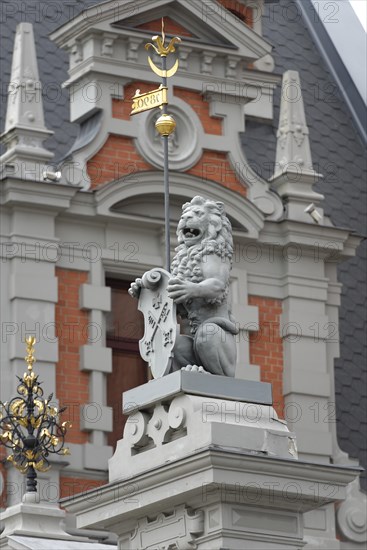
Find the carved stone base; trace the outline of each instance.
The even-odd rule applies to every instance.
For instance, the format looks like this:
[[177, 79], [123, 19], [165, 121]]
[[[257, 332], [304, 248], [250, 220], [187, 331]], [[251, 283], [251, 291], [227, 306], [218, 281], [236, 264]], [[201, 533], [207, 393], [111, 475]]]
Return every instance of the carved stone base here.
[[[109, 460], [110, 484], [63, 502], [66, 509], [76, 514], [78, 527], [108, 528], [119, 536], [119, 548], [126, 550], [201, 550], [235, 549], [267, 550], [301, 549], [305, 544], [303, 537], [303, 512], [345, 499], [345, 486], [359, 473], [357, 469], [297, 461], [295, 438], [269, 405], [249, 403], [231, 399], [229, 386], [227, 399], [200, 395], [186, 394], [181, 384], [173, 391], [167, 392], [167, 382], [161, 381], [149, 397], [149, 383], [142, 390], [145, 396], [139, 395], [125, 428], [124, 438], [119, 442], [115, 455]], [[190, 373], [190, 376], [211, 377], [204, 374]]]
[[[130, 477], [146, 471], [148, 467], [157, 467], [187, 456], [202, 448], [221, 446], [239, 451], [255, 452], [263, 455], [296, 458], [297, 454], [294, 434], [290, 433], [284, 422], [279, 420], [273, 407], [258, 402], [272, 402], [268, 384], [183, 371], [179, 371], [125, 393], [123, 397], [124, 412], [132, 411], [125, 426], [123, 439], [118, 442], [115, 454], [109, 461], [109, 478], [110, 482]], [[251, 392], [258, 399], [256, 403], [239, 401], [238, 396], [242, 391], [242, 395]], [[222, 399], [212, 397], [207, 388], [214, 390], [212, 395], [222, 394]], [[185, 388], [195, 391], [198, 395], [187, 394]], [[123, 460], [124, 467], [120, 468]]]

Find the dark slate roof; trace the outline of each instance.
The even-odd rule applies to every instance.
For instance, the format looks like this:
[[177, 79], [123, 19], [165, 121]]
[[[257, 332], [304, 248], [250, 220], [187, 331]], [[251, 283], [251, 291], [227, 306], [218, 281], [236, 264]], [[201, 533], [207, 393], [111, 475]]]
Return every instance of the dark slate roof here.
[[[289, 0], [280, 0], [280, 2], [267, 5], [263, 20], [263, 36], [274, 46], [275, 72], [282, 73], [288, 69], [299, 70], [310, 139], [314, 168], [326, 177], [314, 187], [326, 197], [322, 207], [335, 225], [349, 228], [361, 235], [366, 234], [367, 178], [367, 166], [364, 148], [347, 107], [340, 95], [337, 87], [307, 29], [296, 3]], [[352, 457], [358, 457], [363, 467], [367, 468], [366, 452], [367, 430], [366, 389], [367, 385], [366, 372], [366, 305], [367, 240], [359, 246], [356, 257], [339, 266], [339, 281], [343, 284], [342, 303], [340, 313], [341, 357], [335, 361], [337, 429], [339, 446]], [[242, 138], [244, 150], [251, 165], [265, 178], [271, 175], [270, 165], [275, 159], [276, 133], [279, 116], [280, 88], [276, 93], [273, 125], [268, 127], [254, 121], [248, 121]], [[366, 475], [361, 482], [366, 489]]]
[[[338, 83], [340, 91], [347, 105], [364, 144], [367, 144], [367, 113], [366, 104], [362, 97], [360, 92], [339, 54], [337, 49], [330, 37], [328, 33], [329, 29], [335, 28], [335, 24], [342, 16], [343, 20], [343, 27], [337, 26], [337, 32], [335, 36], [340, 47], [342, 41], [346, 52], [350, 55], [355, 56], [355, 46], [350, 46], [348, 41], [345, 40], [345, 31], [351, 25], [359, 27], [354, 29], [356, 38], [360, 37], [362, 50], [365, 43], [365, 33], [351, 5], [345, 2], [341, 12], [337, 6], [326, 3], [321, 10], [318, 2], [313, 5], [313, 0], [296, 0], [296, 4], [306, 24], [314, 42], [317, 45], [330, 72]], [[334, 27], [327, 27], [332, 24]], [[362, 64], [365, 60], [361, 59]]]
[[[301, 13], [294, 0], [282, 0], [267, 5], [263, 20], [263, 36], [273, 44], [276, 72], [281, 73], [288, 69], [298, 70], [300, 73], [315, 169], [326, 177], [317, 187], [325, 196], [324, 209], [336, 225], [350, 228], [361, 234], [366, 233], [366, 164], [363, 148], [349, 112], [327, 68], [302, 19]], [[43, 85], [46, 126], [56, 134], [47, 141], [47, 147], [55, 152], [57, 158], [62, 158], [78, 134], [77, 126], [68, 122], [69, 109], [67, 92], [61, 89], [61, 83], [67, 79], [68, 56], [49, 40], [48, 34], [90, 5], [98, 4], [101, 0], [36, 1], [2, 0], [0, 7], [1, 29], [0, 58], [2, 82], [1, 93], [1, 130], [3, 130], [6, 105], [6, 87], [10, 79], [10, 66], [16, 25], [22, 21], [33, 22], [41, 80]], [[364, 333], [366, 322], [366, 286], [365, 282], [367, 246], [365, 241], [360, 247], [356, 257], [341, 265], [339, 269], [339, 279], [343, 284], [342, 306], [340, 311], [341, 357], [335, 362], [336, 382], [337, 428], [340, 446], [366, 468], [366, 423], [366, 344]], [[276, 129], [279, 113], [279, 88], [275, 100], [275, 113], [273, 126], [247, 121], [246, 132], [243, 136], [243, 146], [250, 163], [266, 179], [272, 174], [271, 166], [275, 159]]]

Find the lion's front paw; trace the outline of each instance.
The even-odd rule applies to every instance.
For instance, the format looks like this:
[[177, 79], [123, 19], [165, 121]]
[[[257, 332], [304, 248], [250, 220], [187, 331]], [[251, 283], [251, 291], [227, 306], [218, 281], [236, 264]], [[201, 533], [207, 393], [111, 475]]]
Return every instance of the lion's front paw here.
[[181, 370], [192, 372], [204, 373], [209, 374], [202, 366], [192, 365], [186, 365], [186, 366], [181, 368]]
[[174, 300], [177, 304], [182, 303], [199, 296], [200, 292], [200, 288], [198, 284], [190, 281], [182, 280], [176, 277], [169, 280], [167, 288], [169, 297]]

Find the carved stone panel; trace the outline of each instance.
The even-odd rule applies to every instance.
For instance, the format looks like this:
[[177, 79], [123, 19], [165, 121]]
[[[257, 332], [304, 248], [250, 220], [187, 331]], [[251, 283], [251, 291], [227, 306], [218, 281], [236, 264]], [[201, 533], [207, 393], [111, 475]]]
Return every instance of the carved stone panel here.
[[196, 549], [195, 538], [204, 531], [204, 513], [200, 511], [195, 512], [182, 505], [174, 509], [172, 513], [160, 513], [155, 519], [151, 521], [147, 518], [143, 518], [137, 522], [136, 529], [130, 540], [130, 549], [159, 550], [191, 550]]

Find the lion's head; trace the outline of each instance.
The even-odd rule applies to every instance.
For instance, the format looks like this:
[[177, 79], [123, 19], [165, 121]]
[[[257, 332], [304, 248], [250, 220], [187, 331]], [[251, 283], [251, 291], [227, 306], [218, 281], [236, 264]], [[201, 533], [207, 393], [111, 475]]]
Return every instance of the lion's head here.
[[179, 245], [183, 243], [188, 247], [195, 245], [204, 241], [220, 240], [224, 242], [232, 244], [231, 227], [230, 223], [225, 213], [223, 203], [207, 199], [200, 196], [196, 196], [189, 203], [185, 203], [182, 208], [182, 215], [178, 224], [177, 233]]
[[233, 244], [231, 226], [230, 222], [225, 213], [223, 202], [218, 202], [198, 196], [196, 196], [189, 202], [184, 204], [182, 208], [182, 215], [178, 223], [177, 232], [179, 246], [176, 249], [176, 255], [172, 263], [172, 275], [176, 276], [196, 282], [200, 282], [202, 279], [200, 264], [202, 257], [208, 254], [215, 254], [221, 257], [225, 261], [231, 262], [233, 253]]

